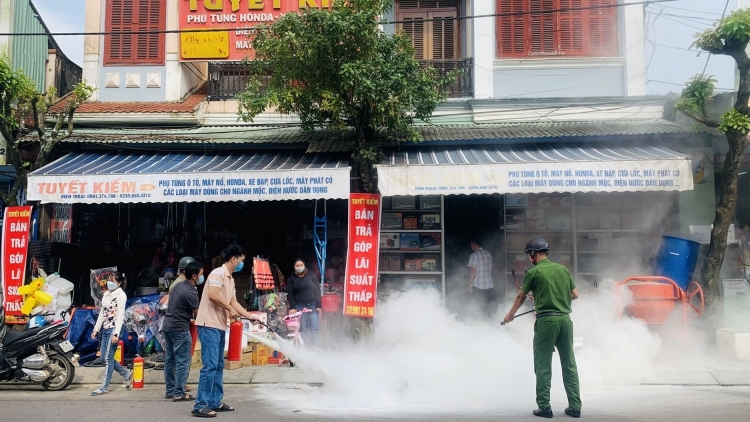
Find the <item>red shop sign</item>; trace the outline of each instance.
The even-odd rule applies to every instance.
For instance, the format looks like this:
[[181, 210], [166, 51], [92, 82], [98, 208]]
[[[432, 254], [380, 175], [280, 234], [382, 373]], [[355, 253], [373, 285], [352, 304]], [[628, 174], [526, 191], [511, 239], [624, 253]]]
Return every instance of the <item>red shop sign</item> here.
[[25, 323], [27, 319], [21, 312], [23, 301], [22, 296], [18, 294], [18, 288], [23, 285], [25, 278], [31, 214], [33, 208], [29, 206], [5, 207], [2, 237], [2, 286], [4, 297], [4, 304], [7, 324]]
[[377, 292], [379, 255], [379, 242], [381, 203], [380, 194], [351, 193], [349, 200], [349, 217], [347, 262], [345, 275], [344, 308], [344, 315], [349, 316], [368, 318], [374, 318]]

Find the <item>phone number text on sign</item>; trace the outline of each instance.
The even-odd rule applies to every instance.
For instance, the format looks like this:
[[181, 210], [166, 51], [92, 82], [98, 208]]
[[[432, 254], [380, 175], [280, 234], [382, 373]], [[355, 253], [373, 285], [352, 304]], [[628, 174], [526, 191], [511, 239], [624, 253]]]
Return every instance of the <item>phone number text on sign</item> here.
[[381, 203], [379, 194], [370, 194], [352, 193], [349, 199], [349, 228], [347, 262], [345, 278], [344, 307], [344, 315], [349, 316], [369, 318], [375, 317], [375, 310], [378, 278], [380, 222]]

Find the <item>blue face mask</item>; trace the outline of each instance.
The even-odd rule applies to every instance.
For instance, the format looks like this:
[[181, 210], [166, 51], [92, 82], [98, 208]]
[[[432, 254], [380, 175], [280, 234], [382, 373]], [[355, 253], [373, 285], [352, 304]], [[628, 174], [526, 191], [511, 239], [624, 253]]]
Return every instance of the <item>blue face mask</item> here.
[[201, 285], [205, 280], [203, 275], [199, 276], [199, 278], [197, 282], [197, 285]]
[[244, 261], [243, 263], [242, 261], [238, 263], [235, 268], [235, 272], [241, 272], [244, 267]]
[[116, 282], [111, 281], [107, 281], [107, 287], [109, 291], [113, 291], [113, 290], [117, 289], [118, 286]]

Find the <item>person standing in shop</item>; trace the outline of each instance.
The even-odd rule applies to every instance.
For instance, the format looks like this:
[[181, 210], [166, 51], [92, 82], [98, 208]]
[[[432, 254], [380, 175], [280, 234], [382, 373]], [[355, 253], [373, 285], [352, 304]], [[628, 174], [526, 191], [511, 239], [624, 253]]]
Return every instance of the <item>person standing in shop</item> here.
[[320, 281], [313, 272], [307, 269], [305, 263], [302, 259], [297, 259], [294, 264], [294, 274], [287, 279], [287, 297], [291, 309], [300, 311], [306, 308], [313, 311], [302, 315], [300, 323], [300, 330], [304, 341], [311, 345], [315, 345], [317, 341], [319, 322], [319, 313], [321, 306], [321, 294]]
[[104, 378], [100, 387], [90, 394], [94, 396], [108, 394], [112, 375], [115, 370], [124, 378], [126, 390], [130, 388], [130, 381], [133, 373], [121, 366], [114, 358], [125, 318], [127, 295], [123, 290], [127, 285], [123, 274], [119, 272], [113, 272], [107, 281], [107, 290], [104, 294], [101, 303], [101, 307], [91, 338], [96, 339], [101, 329], [101, 357], [105, 364]]
[[164, 374], [166, 389], [165, 399], [170, 399], [175, 402], [192, 400], [196, 398], [189, 395], [185, 389], [190, 367], [192, 339], [190, 333], [190, 322], [197, 314], [200, 302], [196, 285], [202, 284], [204, 280], [202, 264], [193, 261], [187, 264], [184, 273], [185, 280], [175, 285], [171, 292], [167, 311], [162, 328], [164, 334], [166, 358], [164, 366]]
[[553, 414], [550, 405], [550, 394], [552, 371], [552, 359], [554, 348], [558, 351], [561, 363], [563, 379], [569, 405], [565, 410], [566, 415], [579, 418], [581, 414], [581, 405], [578, 376], [573, 343], [573, 324], [569, 315], [572, 311], [570, 302], [578, 298], [578, 291], [570, 275], [569, 271], [565, 266], [551, 262], [548, 258], [550, 246], [542, 237], [529, 241], [525, 249], [534, 267], [526, 272], [522, 289], [517, 295], [510, 311], [504, 318], [505, 323], [512, 322], [516, 313], [524, 303], [529, 292], [533, 292], [536, 315], [533, 344], [536, 381], [536, 400], [539, 408], [532, 413], [537, 417], [553, 418]]
[[470, 257], [468, 265], [469, 269], [469, 291], [475, 299], [480, 305], [483, 312], [489, 314], [493, 311], [491, 307], [494, 299], [494, 284], [492, 278], [492, 255], [487, 251], [483, 249], [480, 239], [475, 238], [471, 240], [470, 245], [473, 252]]
[[192, 415], [198, 417], [210, 418], [216, 416], [218, 412], [235, 411], [234, 407], [230, 406], [223, 402], [223, 383], [225, 336], [228, 319], [236, 319], [241, 316], [255, 322], [254, 318], [237, 301], [233, 273], [243, 271], [246, 254], [244, 250], [240, 245], [232, 244], [222, 252], [223, 265], [213, 270], [207, 278], [207, 284], [202, 295], [195, 323], [201, 344], [201, 357], [203, 366], [200, 372], [198, 390]]

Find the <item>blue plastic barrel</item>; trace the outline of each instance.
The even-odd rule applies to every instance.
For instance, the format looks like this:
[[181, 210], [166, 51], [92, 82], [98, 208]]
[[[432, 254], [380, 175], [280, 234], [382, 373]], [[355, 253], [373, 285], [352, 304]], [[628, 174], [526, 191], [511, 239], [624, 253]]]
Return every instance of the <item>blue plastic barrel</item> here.
[[700, 243], [691, 240], [669, 236], [663, 236], [663, 242], [656, 260], [655, 267], [655, 275], [668, 277], [677, 283], [682, 289], [686, 291], [692, 279], [698, 257]]

